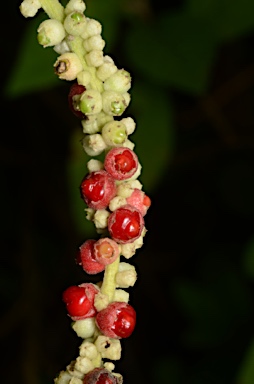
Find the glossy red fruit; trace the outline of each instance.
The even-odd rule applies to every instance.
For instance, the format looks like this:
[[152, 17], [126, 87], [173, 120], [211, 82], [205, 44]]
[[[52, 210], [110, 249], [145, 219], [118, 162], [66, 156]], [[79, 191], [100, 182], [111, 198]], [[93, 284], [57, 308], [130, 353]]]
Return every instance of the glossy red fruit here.
[[83, 119], [86, 117], [79, 109], [79, 97], [86, 89], [84, 86], [77, 83], [74, 83], [70, 88], [68, 96], [68, 103], [71, 110], [75, 115], [81, 119]]
[[96, 318], [96, 323], [101, 332], [107, 337], [120, 339], [129, 337], [132, 333], [135, 327], [136, 323], [136, 313], [133, 307], [127, 303], [123, 302], [112, 302], [104, 309], [97, 313]]
[[62, 298], [66, 306], [67, 311], [72, 320], [75, 321], [87, 318], [94, 317], [97, 312], [94, 306], [94, 299], [95, 295], [99, 292], [99, 288], [95, 285], [91, 283], [85, 283], [78, 286], [71, 286], [63, 292]]
[[115, 376], [109, 371], [104, 368], [96, 368], [86, 374], [83, 380], [83, 384], [122, 384], [122, 378], [120, 377]]
[[144, 220], [142, 215], [140, 211], [131, 205], [127, 204], [117, 209], [111, 213], [108, 219], [108, 229], [111, 236], [113, 240], [114, 240], [118, 243], [123, 244], [132, 242], [138, 238], [141, 234], [144, 227]]
[[113, 240], [109, 238], [105, 237], [100, 239], [94, 243], [94, 256], [97, 261], [105, 266], [110, 264], [114, 262], [118, 257], [120, 252], [119, 251], [119, 247], [117, 243]]
[[76, 257], [76, 263], [81, 266], [86, 273], [91, 274], [96, 274], [102, 272], [105, 268], [105, 264], [103, 264], [99, 262], [95, 259], [94, 250], [94, 244], [97, 242], [94, 240], [87, 240], [82, 244]]
[[95, 209], [103, 209], [107, 207], [110, 201], [116, 194], [116, 186], [115, 181], [109, 173], [104, 170], [92, 172], [85, 176], [81, 183], [80, 189], [81, 195], [88, 207]]
[[132, 193], [128, 198], [126, 198], [127, 203], [133, 206], [139, 210], [143, 216], [147, 213], [147, 211], [151, 204], [151, 200], [150, 199], [144, 192], [140, 190], [135, 188]]
[[137, 170], [138, 166], [138, 158], [136, 154], [130, 149], [125, 147], [114, 147], [107, 153], [105, 157], [104, 166], [108, 173], [109, 173], [117, 180], [125, 180], [131, 178]]

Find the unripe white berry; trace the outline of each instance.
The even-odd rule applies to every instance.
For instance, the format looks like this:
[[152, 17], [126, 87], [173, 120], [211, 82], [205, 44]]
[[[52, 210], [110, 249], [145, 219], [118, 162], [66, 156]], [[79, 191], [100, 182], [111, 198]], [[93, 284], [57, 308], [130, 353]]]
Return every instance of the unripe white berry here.
[[101, 35], [94, 35], [96, 36], [92, 36], [85, 40], [84, 41], [83, 45], [86, 51], [89, 52], [92, 50], [103, 50], [105, 46], [105, 42], [102, 38]]
[[113, 300], [117, 302], [123, 302], [128, 303], [129, 301], [129, 293], [121, 289], [116, 289], [114, 293], [114, 295]]
[[54, 384], [69, 384], [72, 377], [72, 376], [69, 372], [63, 371], [61, 371], [58, 376], [54, 380]]
[[65, 39], [62, 41], [58, 44], [57, 44], [53, 47], [54, 51], [61, 55], [67, 52], [70, 52], [70, 49], [68, 44], [66, 40]]
[[39, 26], [37, 30], [38, 34], [37, 37], [39, 44], [40, 44], [44, 47], [54, 46], [61, 43], [64, 38], [66, 34], [63, 25], [60, 21], [53, 19], [47, 19], [42, 22]]
[[108, 122], [113, 120], [113, 117], [106, 114], [103, 111], [95, 115], [90, 115], [86, 116], [86, 119], [82, 120], [81, 123], [83, 128], [83, 132], [89, 134], [97, 133], [97, 132], [101, 131], [102, 127]]
[[137, 279], [137, 274], [134, 266], [129, 264], [130, 263], [124, 263], [124, 262], [119, 264], [119, 268], [117, 273], [116, 276], [116, 283], [117, 287], [126, 288], [127, 288], [134, 285]]
[[127, 106], [124, 96], [120, 93], [119, 93], [112, 91], [104, 91], [102, 94], [102, 107], [104, 112], [110, 115], [115, 116], [120, 116], [125, 110]]
[[38, 0], [24, 0], [21, 4], [19, 9], [20, 9], [21, 14], [25, 17], [34, 17], [38, 11], [41, 7], [40, 1]]
[[106, 146], [106, 145], [101, 135], [99, 134], [94, 134], [92, 135], [86, 135], [82, 141], [83, 147], [86, 153], [90, 156], [96, 156], [103, 152], [105, 150]]
[[86, 357], [82, 357], [80, 356], [78, 357], [77, 358], [74, 366], [75, 368], [75, 369], [84, 374], [88, 373], [90, 371], [94, 368], [94, 365], [91, 360]]
[[81, 62], [79, 58], [75, 53], [71, 52], [66, 52], [58, 57], [54, 65], [55, 71], [55, 72], [59, 77], [61, 79], [70, 81], [76, 79], [78, 73], [82, 70], [82, 66]]
[[95, 210], [91, 208], [87, 208], [85, 209], [86, 215], [86, 219], [89, 221], [93, 220], [94, 215], [95, 211]]
[[74, 11], [74, 12], [68, 14], [65, 19], [64, 22], [64, 27], [68, 34], [75, 36], [79, 36], [84, 31], [86, 23], [86, 19], [85, 15], [79, 12]]
[[122, 146], [130, 149], [133, 150], [135, 146], [135, 144], [128, 139], [122, 144]]
[[97, 357], [98, 353], [97, 349], [94, 344], [86, 340], [84, 341], [83, 341], [79, 348], [79, 350], [80, 356], [89, 358], [91, 360], [95, 359]]
[[106, 369], [111, 372], [115, 369], [115, 365], [111, 362], [105, 362], [104, 365], [105, 369]]
[[89, 173], [98, 171], [103, 169], [104, 168], [104, 164], [101, 161], [93, 159], [90, 159], [87, 164], [87, 168]]
[[102, 81], [104, 81], [112, 75], [117, 71], [117, 67], [114, 63], [114, 62], [110, 56], [104, 56], [104, 61], [102, 65], [98, 67], [96, 73], [98, 78]]
[[123, 93], [127, 92], [131, 87], [131, 77], [129, 73], [123, 69], [119, 70], [118, 70], [108, 78], [105, 80], [104, 85], [104, 89], [106, 90], [110, 90], [118, 92]]
[[93, 336], [95, 329], [95, 322], [94, 318], [86, 318], [88, 319], [84, 319], [76, 321], [72, 323], [72, 329], [76, 332], [77, 336], [78, 336], [84, 339], [88, 338]]
[[88, 66], [95, 67], [99, 67], [103, 62], [103, 51], [99, 50], [93, 50], [89, 52], [89, 53], [85, 55], [85, 59], [87, 63]]
[[120, 121], [114, 120], [109, 122], [102, 127], [102, 131], [101, 131], [103, 139], [108, 146], [112, 146], [123, 145], [127, 138], [126, 128], [124, 124]]
[[121, 122], [125, 125], [127, 132], [128, 135], [132, 134], [135, 130], [136, 126], [136, 124], [133, 118], [129, 117], [121, 119]]
[[68, 384], [83, 384], [83, 380], [80, 379], [76, 377], [72, 377], [70, 381], [69, 380]]
[[99, 35], [101, 34], [102, 30], [102, 26], [100, 22], [94, 19], [87, 18], [87, 22], [86, 27], [84, 31], [81, 36], [84, 39], [86, 39], [92, 36]]
[[110, 212], [104, 209], [100, 209], [102, 210], [96, 210], [95, 214], [94, 215], [93, 220], [94, 224], [97, 229], [103, 229], [107, 228], [108, 216], [109, 218]]
[[83, 0], [70, 0], [67, 4], [64, 11], [66, 15], [75, 11], [76, 12], [83, 13], [86, 9], [86, 5]]
[[121, 345], [119, 340], [118, 339], [114, 339], [101, 335], [100, 334], [95, 341], [95, 345], [97, 349], [101, 354], [102, 358], [106, 358], [112, 360], [119, 360], [121, 357]]
[[100, 92], [94, 89], [87, 89], [87, 90], [83, 92], [80, 98], [80, 102], [79, 106], [81, 111], [86, 115], [92, 115], [97, 114], [101, 112], [102, 106], [102, 98]]
[[85, 374], [79, 371], [80, 370], [75, 369], [75, 362], [77, 361], [72, 361], [66, 368], [67, 372], [71, 374], [73, 376], [77, 378], [82, 379], [84, 375]]
[[122, 206], [127, 204], [126, 199], [124, 197], [120, 196], [114, 196], [116, 197], [112, 198], [109, 204], [109, 209], [112, 211], [114, 211]]

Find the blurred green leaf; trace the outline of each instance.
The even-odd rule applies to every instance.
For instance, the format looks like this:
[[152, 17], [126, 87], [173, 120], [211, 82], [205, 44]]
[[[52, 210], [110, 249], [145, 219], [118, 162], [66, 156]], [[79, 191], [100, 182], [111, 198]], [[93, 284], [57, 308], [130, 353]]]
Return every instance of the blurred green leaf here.
[[239, 373], [236, 382], [236, 384], [253, 384], [254, 382], [254, 340], [252, 340], [248, 350], [245, 356], [241, 365]]
[[39, 25], [46, 17], [45, 13], [41, 13], [33, 19], [29, 19], [27, 23], [27, 28], [24, 34], [19, 50], [16, 61], [13, 66], [9, 79], [6, 84], [4, 92], [7, 97], [16, 97], [31, 92], [37, 91], [48, 88], [58, 84], [60, 81], [56, 75], [54, 74], [53, 65], [58, 55], [52, 48], [53, 47], [43, 48], [37, 41], [37, 29]]
[[169, 356], [162, 356], [159, 358], [155, 358], [154, 363], [152, 369], [154, 379], [154, 383], [161, 384], [166, 384], [170, 383], [175, 384], [180, 384], [184, 382], [183, 377], [183, 368], [180, 361], [176, 359]]
[[158, 83], [165, 86], [172, 86], [182, 91], [196, 95], [205, 92], [209, 83], [209, 77], [216, 51], [216, 36], [212, 26], [207, 24], [206, 20], [192, 16], [186, 12], [180, 12], [176, 13], [166, 13], [160, 17], [153, 23], [148, 24], [140, 23], [132, 26], [127, 36], [126, 48], [132, 64], [152, 83]]
[[147, 191], [152, 191], [162, 177], [165, 172], [173, 154], [174, 146], [174, 132], [172, 119], [173, 115], [171, 101], [166, 92], [161, 89], [144, 82], [138, 81], [134, 81], [132, 89], [132, 101], [130, 107], [130, 113], [134, 116], [137, 123], [136, 130], [130, 138], [135, 144], [135, 151], [137, 152], [140, 162], [143, 167], [140, 179], [144, 185]]
[[254, 26], [254, 2], [251, 0], [234, 0], [236, 1], [228, 0], [188, 0], [186, 6], [186, 7], [192, 15], [197, 16], [207, 21], [208, 24], [213, 25], [216, 29], [218, 38], [220, 42], [226, 41], [232, 39], [239, 37], [253, 30]]
[[190, 347], [199, 347], [220, 345], [222, 343], [230, 339], [232, 334], [236, 333], [237, 329], [241, 328], [244, 322], [248, 318], [251, 308], [251, 299], [244, 281], [239, 276], [237, 272], [228, 260], [224, 260], [223, 254], [219, 257], [217, 252], [204, 256], [204, 263], [200, 270], [202, 278], [200, 281], [177, 280], [173, 286], [173, 292], [178, 304], [182, 310], [184, 315], [188, 322], [188, 327], [181, 337], [184, 344]]

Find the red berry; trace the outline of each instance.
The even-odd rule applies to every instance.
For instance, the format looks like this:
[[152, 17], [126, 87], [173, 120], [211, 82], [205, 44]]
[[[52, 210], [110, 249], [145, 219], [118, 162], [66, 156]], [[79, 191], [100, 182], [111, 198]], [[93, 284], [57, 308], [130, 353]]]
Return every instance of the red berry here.
[[71, 110], [76, 116], [82, 119], [86, 118], [85, 114], [82, 113], [79, 108], [79, 97], [86, 89], [84, 86], [77, 83], [74, 83], [71, 87], [69, 91], [68, 98], [68, 103]]
[[94, 243], [94, 256], [97, 261], [105, 266], [110, 264], [114, 262], [117, 258], [119, 255], [119, 248], [117, 243], [113, 240], [109, 238], [102, 238], [100, 239]]
[[127, 203], [133, 206], [139, 210], [143, 216], [147, 213], [147, 211], [151, 204], [151, 200], [150, 199], [144, 192], [140, 190], [135, 188], [130, 196], [126, 199]]
[[81, 246], [77, 255], [76, 260], [77, 264], [81, 265], [85, 272], [89, 274], [96, 274], [102, 272], [105, 268], [105, 264], [103, 264], [99, 262], [95, 259], [94, 250], [94, 244], [97, 242], [94, 240], [86, 240]]
[[128, 179], [133, 176], [136, 171], [138, 167], [138, 160], [137, 156], [131, 149], [124, 147], [114, 147], [109, 151], [105, 157], [104, 166], [107, 171], [117, 180], [124, 180]]
[[117, 209], [111, 213], [108, 219], [108, 229], [112, 239], [121, 244], [130, 243], [137, 239], [141, 234], [144, 227], [144, 220], [142, 215], [140, 211], [131, 205], [127, 204]]
[[85, 283], [78, 286], [71, 286], [63, 292], [62, 298], [66, 306], [67, 311], [72, 320], [75, 321], [87, 318], [94, 317], [97, 312], [94, 306], [94, 299], [95, 295], [99, 292], [99, 288], [91, 283]]
[[96, 318], [96, 323], [101, 332], [106, 336], [112, 338], [125, 338], [129, 337], [132, 333], [135, 327], [136, 321], [136, 313], [133, 307], [127, 303], [123, 302], [112, 302], [104, 309], [97, 313]]
[[110, 201], [116, 194], [116, 188], [115, 181], [109, 173], [104, 170], [99, 171], [91, 172], [82, 180], [80, 188], [81, 191], [81, 195], [88, 207], [95, 209], [103, 209], [107, 207]]
[[109, 371], [104, 368], [96, 368], [86, 374], [83, 380], [83, 384], [122, 384], [122, 378], [120, 377], [115, 376]]

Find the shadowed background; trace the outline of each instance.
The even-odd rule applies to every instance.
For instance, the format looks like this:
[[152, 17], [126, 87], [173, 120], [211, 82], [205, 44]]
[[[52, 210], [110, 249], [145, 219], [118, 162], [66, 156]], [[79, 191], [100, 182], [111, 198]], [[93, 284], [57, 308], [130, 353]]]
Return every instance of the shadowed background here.
[[[99, 20], [103, 26], [102, 36], [106, 41], [105, 52], [113, 57], [118, 67], [130, 71], [133, 82], [131, 90], [132, 101], [124, 116], [132, 116], [137, 123], [137, 130], [131, 137], [143, 168], [141, 179], [145, 191], [152, 199], [152, 205], [146, 217], [147, 234], [144, 245], [131, 260], [138, 270], [138, 281], [130, 293], [130, 302], [137, 310], [137, 325], [132, 337], [122, 341], [123, 357], [116, 365], [116, 372], [122, 372], [126, 384], [254, 384], [253, 300], [254, 296], [254, 53], [254, 3], [250, 0], [176, 0], [167, 2], [142, 0], [116, 1], [88, 0], [86, 15]], [[86, 222], [83, 203], [79, 194], [79, 184], [86, 171], [87, 158], [81, 148], [82, 130], [79, 122], [68, 109], [67, 97], [70, 84], [57, 79], [51, 68], [58, 55], [50, 48], [44, 49], [36, 43], [36, 28], [46, 16], [42, 11], [33, 19], [25, 19], [18, 13], [19, 1], [5, 4], [1, 25], [2, 71], [1, 104], [1, 267], [0, 272], [1, 306], [0, 331], [2, 351], [1, 368], [2, 381], [6, 384], [49, 384], [61, 369], [76, 357], [80, 340], [72, 330], [61, 297], [63, 290], [69, 286], [98, 279], [86, 275], [74, 262], [76, 251], [83, 241], [94, 236], [93, 227]]]

